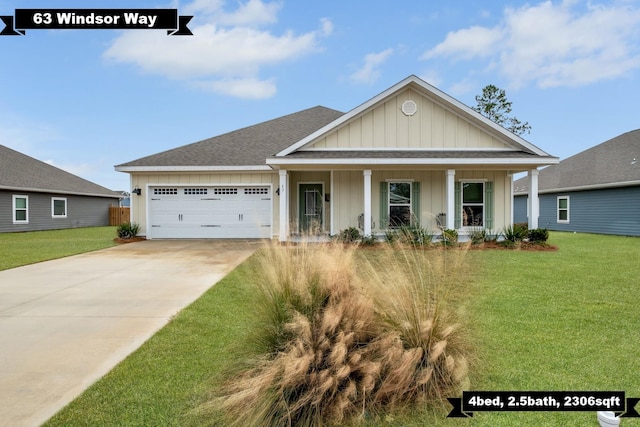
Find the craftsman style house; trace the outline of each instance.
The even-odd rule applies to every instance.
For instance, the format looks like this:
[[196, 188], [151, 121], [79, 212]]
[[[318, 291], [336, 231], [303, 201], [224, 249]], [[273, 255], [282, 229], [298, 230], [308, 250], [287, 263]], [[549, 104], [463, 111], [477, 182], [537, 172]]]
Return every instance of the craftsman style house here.
[[457, 229], [461, 236], [474, 229], [482, 228], [496, 232], [513, 222], [512, 175], [527, 171], [531, 182], [530, 227], [537, 228], [537, 167], [558, 163], [558, 159], [501, 127], [415, 76], [410, 76], [347, 113], [343, 113], [319, 106], [195, 143], [119, 165], [114, 169], [130, 174], [132, 191], [132, 220], [141, 225], [141, 233], [148, 238], [276, 238], [284, 242], [301, 233], [333, 235], [348, 227], [359, 227], [365, 235], [380, 235], [390, 228], [408, 225], [431, 229]]

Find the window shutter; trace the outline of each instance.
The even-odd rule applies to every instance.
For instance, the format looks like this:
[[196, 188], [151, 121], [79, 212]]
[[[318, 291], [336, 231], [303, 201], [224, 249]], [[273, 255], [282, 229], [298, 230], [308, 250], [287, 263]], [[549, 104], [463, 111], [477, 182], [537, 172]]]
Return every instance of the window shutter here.
[[454, 222], [455, 229], [459, 229], [461, 226], [461, 182], [455, 182], [454, 190], [455, 210], [455, 224]]
[[384, 230], [388, 228], [388, 182], [380, 182], [380, 229]]
[[494, 214], [494, 199], [493, 182], [486, 182], [485, 185], [485, 228], [489, 230], [493, 230]]
[[415, 220], [415, 226], [420, 227], [421, 220], [420, 219], [420, 182], [413, 182], [412, 185], [412, 215]]

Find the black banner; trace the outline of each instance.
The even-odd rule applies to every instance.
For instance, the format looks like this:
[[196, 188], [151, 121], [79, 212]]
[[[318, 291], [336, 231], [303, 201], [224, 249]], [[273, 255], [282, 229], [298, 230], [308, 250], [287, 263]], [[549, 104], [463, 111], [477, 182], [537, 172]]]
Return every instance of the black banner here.
[[640, 418], [640, 414], [634, 409], [640, 398], [625, 398], [625, 392], [619, 391], [463, 391], [463, 398], [448, 398], [453, 408], [447, 417], [451, 418], [460, 417], [472, 417], [474, 412], [544, 411], [552, 412], [559, 411], [612, 411], [619, 417]]
[[179, 16], [177, 9], [15, 9], [15, 16], [0, 16], [5, 26], [0, 35], [26, 35], [26, 29], [166, 29], [168, 35], [193, 35], [187, 25], [193, 16]]

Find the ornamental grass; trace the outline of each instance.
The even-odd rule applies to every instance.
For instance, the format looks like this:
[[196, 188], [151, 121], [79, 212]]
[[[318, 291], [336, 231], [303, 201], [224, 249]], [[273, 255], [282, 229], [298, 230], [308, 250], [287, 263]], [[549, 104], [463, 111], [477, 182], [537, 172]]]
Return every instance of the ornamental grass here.
[[460, 321], [446, 301], [449, 286], [462, 277], [464, 250], [441, 251], [403, 250], [389, 246], [375, 251], [361, 251], [351, 245], [325, 244], [286, 246], [273, 245], [260, 253], [260, 268], [255, 270], [254, 279], [261, 293], [260, 328], [256, 333], [255, 347], [260, 354], [243, 364], [218, 391], [210, 406], [223, 413], [229, 426], [315, 426], [354, 423], [367, 418], [458, 395], [467, 378], [468, 348]]

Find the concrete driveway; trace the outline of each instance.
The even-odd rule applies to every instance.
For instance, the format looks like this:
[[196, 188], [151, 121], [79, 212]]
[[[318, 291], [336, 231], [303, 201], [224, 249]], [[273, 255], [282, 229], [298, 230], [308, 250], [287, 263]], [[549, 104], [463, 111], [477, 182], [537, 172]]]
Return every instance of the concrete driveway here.
[[196, 299], [262, 245], [261, 241], [149, 240], [115, 247], [85, 254], [8, 270], [0, 271], [0, 426], [36, 426], [44, 422], [148, 339], [178, 312]]

